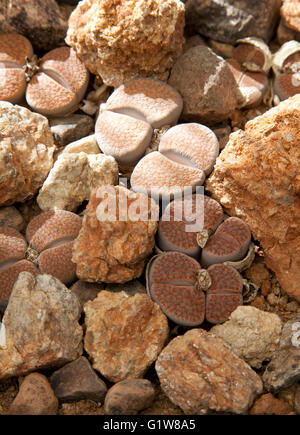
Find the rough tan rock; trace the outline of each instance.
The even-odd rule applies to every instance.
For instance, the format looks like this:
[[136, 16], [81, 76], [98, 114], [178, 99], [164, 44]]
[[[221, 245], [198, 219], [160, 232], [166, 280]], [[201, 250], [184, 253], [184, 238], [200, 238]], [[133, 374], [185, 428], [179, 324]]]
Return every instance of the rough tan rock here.
[[0, 104], [0, 129], [1, 133], [0, 144], [0, 205], [10, 205], [18, 201], [22, 201], [34, 195], [43, 183], [49, 172], [53, 164], [53, 154], [55, 149], [52, 136], [47, 118], [39, 114], [32, 112], [26, 108], [2, 101]]
[[280, 11], [281, 16], [284, 20], [284, 24], [289, 28], [298, 32], [300, 32], [300, 4], [298, 0], [283, 0], [282, 5]]
[[212, 125], [227, 119], [237, 107], [240, 95], [233, 75], [224, 59], [216, 55], [209, 47], [199, 45], [191, 48], [180, 57], [173, 66], [168, 83], [180, 92], [183, 98], [183, 111], [181, 117], [183, 120], [191, 122], [195, 121], [208, 125]]
[[9, 408], [9, 414], [18, 415], [55, 415], [58, 410], [58, 400], [55, 396], [53, 391], [46, 377], [39, 373], [31, 373], [24, 379], [20, 387], [20, 389], [16, 397]]
[[245, 361], [251, 366], [256, 368], [260, 368], [263, 361], [270, 360], [273, 356], [280, 339], [282, 326], [280, 318], [275, 314], [262, 311], [250, 306], [240, 306], [231, 314], [229, 320], [223, 324], [214, 326], [209, 332], [221, 338], [230, 345], [235, 354]]
[[267, 266], [274, 271], [281, 286], [289, 295], [300, 301], [300, 203], [299, 199], [300, 185], [299, 171], [300, 153], [299, 143], [300, 137], [300, 95], [296, 95], [249, 122], [245, 126], [245, 131], [240, 130], [231, 134], [229, 141], [217, 160], [214, 170], [206, 183], [206, 187], [223, 206], [228, 214], [240, 217], [248, 223], [254, 238], [260, 242], [264, 252]]
[[169, 329], [167, 319], [157, 304], [152, 301], [147, 295], [141, 294], [130, 296], [124, 292], [113, 293], [103, 290], [98, 294], [97, 298], [86, 303], [84, 307], [85, 314], [86, 332], [84, 344], [85, 348], [92, 360], [94, 369], [98, 370], [104, 377], [113, 382], [118, 382], [127, 378], [141, 378], [149, 367], [156, 359], [168, 337]]
[[36, 48], [44, 50], [49, 50], [63, 44], [65, 35], [67, 30], [67, 23], [55, 0], [10, 0], [0, 2], [0, 29], [1, 33], [12, 32], [16, 32], [28, 37]]
[[89, 200], [91, 191], [99, 185], [113, 185], [117, 183], [118, 177], [118, 165], [113, 157], [102, 154], [86, 154], [84, 151], [79, 153], [63, 153], [59, 156], [40, 190], [37, 200], [38, 204], [42, 210], [46, 211], [60, 209], [71, 211], [75, 211], [78, 206], [85, 200]]
[[250, 415], [288, 415], [295, 414], [292, 409], [290, 405], [286, 402], [282, 400], [276, 399], [272, 394], [268, 393], [263, 395], [257, 399], [252, 407], [249, 412]]
[[184, 40], [183, 36], [184, 18], [184, 4], [178, 0], [126, 0], [114, 2], [110, 0], [81, 1], [71, 15], [69, 21], [69, 26], [66, 41], [68, 45], [72, 46], [91, 72], [101, 76], [105, 84], [115, 87], [134, 77], [141, 76], [150, 76], [166, 80], [168, 76], [168, 70], [181, 51]]
[[184, 410], [184, 414], [203, 414], [210, 411], [228, 412], [240, 414], [246, 413], [256, 397], [262, 393], [262, 383], [259, 376], [242, 360], [235, 355], [223, 340], [201, 329], [193, 329], [173, 339], [164, 349], [159, 356], [155, 366], [163, 390], [172, 402]]
[[3, 317], [0, 332], [0, 379], [27, 374], [33, 371], [48, 368], [56, 368], [79, 357], [82, 352], [82, 329], [78, 322], [81, 312], [80, 305], [77, 297], [58, 280], [50, 275], [40, 275], [35, 278], [29, 272], [22, 272], [14, 286], [7, 308]]
[[79, 279], [90, 282], [124, 283], [140, 276], [143, 271], [146, 257], [150, 254], [154, 246], [154, 238], [158, 223], [157, 222], [158, 207], [154, 201], [143, 194], [132, 192], [122, 186], [106, 186], [93, 190], [83, 221], [82, 228], [74, 244], [72, 261], [77, 264], [76, 272]]

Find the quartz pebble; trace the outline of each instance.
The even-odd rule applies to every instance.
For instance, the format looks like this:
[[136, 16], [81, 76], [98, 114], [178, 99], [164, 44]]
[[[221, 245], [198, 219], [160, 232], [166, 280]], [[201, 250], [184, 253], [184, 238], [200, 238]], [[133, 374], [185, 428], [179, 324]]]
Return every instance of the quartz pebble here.
[[87, 136], [75, 141], [70, 143], [62, 149], [61, 153], [73, 153], [71, 154], [83, 152], [87, 154], [97, 154], [101, 152], [100, 150], [94, 134]]
[[127, 378], [141, 378], [152, 363], [156, 360], [168, 337], [169, 331], [167, 319], [159, 307], [147, 295], [141, 294], [130, 296], [124, 292], [113, 293], [103, 290], [98, 294], [97, 298], [86, 303], [84, 307], [86, 323], [86, 332], [84, 344], [86, 350], [93, 362], [93, 368], [99, 371], [108, 381], [118, 382]]
[[155, 391], [150, 381], [145, 379], [127, 379], [117, 383], [108, 390], [105, 400], [104, 408], [105, 414], [112, 415], [135, 415], [140, 411], [149, 407], [153, 401], [155, 395]]
[[162, 389], [172, 402], [183, 410], [185, 414], [204, 414], [212, 411], [245, 414], [257, 396], [261, 394], [263, 389], [260, 377], [241, 359], [237, 357], [223, 340], [201, 329], [193, 329], [180, 336], [176, 337], [163, 349], [158, 358], [155, 365]]
[[53, 391], [46, 377], [39, 373], [31, 373], [25, 377], [20, 387], [20, 389], [16, 397], [9, 408], [9, 414], [18, 415], [53, 415], [57, 414], [58, 408], [58, 400]]
[[37, 198], [37, 202], [41, 209], [45, 211], [61, 209], [62, 210], [75, 211], [85, 200], [89, 200], [92, 190], [101, 185], [112, 185], [116, 184], [118, 177], [118, 165], [113, 157], [100, 154], [86, 154], [85, 152], [73, 153], [62, 152], [59, 156], [40, 190]]
[[226, 341], [231, 347], [235, 354], [245, 361], [251, 366], [259, 369], [264, 361], [268, 361], [272, 358], [279, 343], [282, 327], [281, 319], [275, 314], [259, 310], [257, 308], [248, 306], [239, 306], [231, 314], [228, 320], [224, 323], [213, 327], [210, 332]]
[[59, 400], [61, 402], [69, 402], [81, 400], [92, 400], [98, 402], [103, 403], [107, 390], [105, 383], [98, 377], [88, 361], [85, 357], [82, 356], [77, 359], [65, 365], [53, 373], [49, 379], [55, 395]]
[[56, 368], [79, 357], [82, 352], [82, 327], [77, 323], [81, 313], [79, 301], [76, 296], [57, 279], [49, 275], [40, 275], [36, 277], [27, 272], [21, 272], [15, 284], [6, 310], [2, 319], [0, 339], [0, 379], [16, 376], [25, 375], [30, 372], [47, 368]]
[[140, 76], [150, 76], [164, 80], [168, 79], [168, 71], [181, 50], [184, 42], [183, 34], [184, 20], [184, 4], [178, 0], [123, 0], [117, 8], [112, 8], [111, 0], [98, 0], [94, 1], [84, 0], [76, 8], [70, 16], [66, 42], [75, 49], [78, 55], [85, 63], [88, 69], [93, 73], [101, 76], [105, 84], [116, 87], [132, 78]]

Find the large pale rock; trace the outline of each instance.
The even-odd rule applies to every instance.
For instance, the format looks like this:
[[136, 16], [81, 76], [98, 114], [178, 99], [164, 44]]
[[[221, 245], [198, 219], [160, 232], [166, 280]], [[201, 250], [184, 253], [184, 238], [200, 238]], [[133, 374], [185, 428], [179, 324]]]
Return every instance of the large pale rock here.
[[223, 206], [228, 214], [240, 217], [248, 223], [254, 238], [260, 242], [264, 252], [267, 266], [275, 272], [276, 276], [282, 287], [290, 296], [300, 300], [300, 180], [299, 176], [300, 164], [300, 94], [286, 100], [264, 114], [248, 122], [245, 126], [245, 131], [240, 130], [231, 134], [229, 141], [217, 160], [214, 170], [206, 182], [206, 187]]
[[113, 157], [102, 154], [86, 154], [84, 151], [79, 153], [62, 153], [58, 158], [39, 192], [37, 199], [38, 204], [42, 210], [47, 211], [59, 209], [74, 211], [85, 200], [89, 200], [91, 192], [94, 188], [100, 185], [113, 185], [117, 183], [118, 177], [118, 167], [117, 163]]
[[223, 324], [214, 326], [210, 332], [221, 338], [230, 345], [235, 354], [245, 361], [251, 366], [256, 368], [260, 368], [263, 361], [270, 360], [273, 356], [280, 339], [282, 327], [280, 318], [275, 314], [266, 312], [250, 306], [240, 306], [231, 314], [229, 320]]
[[56, 368], [79, 357], [82, 352], [82, 329], [78, 322], [81, 312], [79, 301], [76, 296], [57, 279], [49, 275], [40, 275], [33, 277], [29, 272], [21, 272], [15, 284], [7, 308], [3, 317], [0, 332], [0, 379], [27, 374], [33, 371], [46, 368]]
[[3, 33], [17, 32], [22, 34], [30, 39], [33, 45], [39, 49], [48, 50], [55, 48], [59, 45], [63, 45], [65, 36], [67, 29], [67, 23], [55, 0], [11, 0], [0, 2], [0, 32]]
[[300, 380], [300, 315], [297, 315], [286, 323], [283, 328], [279, 346], [273, 358], [266, 368], [263, 377], [264, 386], [270, 391], [277, 391], [290, 386]]
[[85, 0], [80, 2], [70, 17], [66, 42], [75, 49], [78, 55], [92, 73], [101, 76], [105, 84], [116, 87], [134, 77], [141, 76], [150, 76], [166, 80], [168, 76], [168, 70], [181, 51], [184, 40], [183, 36], [184, 18], [184, 4], [179, 0], [124, 0], [116, 5], [109, 0]]
[[98, 294], [97, 298], [86, 303], [84, 307], [85, 314], [86, 332], [84, 346], [92, 360], [94, 368], [100, 372], [104, 377], [113, 382], [118, 382], [127, 378], [141, 378], [149, 367], [156, 359], [163, 347], [168, 336], [169, 330], [167, 319], [157, 304], [152, 301], [147, 295], [141, 294], [130, 296], [124, 292], [113, 293], [103, 290]]
[[65, 147], [63, 149], [61, 153], [75, 153], [84, 152], [88, 154], [97, 154], [101, 152], [97, 142], [94, 134], [93, 134], [70, 143]]
[[191, 48], [178, 59], [172, 69], [168, 83], [180, 92], [183, 98], [183, 111], [181, 115], [182, 119], [190, 122], [194, 121], [209, 125], [217, 123], [227, 119], [237, 107], [240, 96], [233, 74], [224, 59], [217, 55], [209, 48], [205, 46], [199, 45]]
[[231, 44], [235, 43], [237, 39], [249, 36], [254, 36], [263, 39], [267, 42], [272, 38], [279, 14], [281, 0], [253, 0], [249, 1], [241, 0], [188, 0], [186, 3], [186, 17], [187, 27], [205, 36], [215, 40]]
[[53, 165], [53, 155], [55, 148], [47, 118], [39, 114], [32, 112], [26, 108], [2, 101], [0, 103], [0, 129], [1, 133], [0, 142], [0, 205], [10, 205], [18, 201], [22, 201], [34, 195], [43, 183]]
[[157, 228], [158, 207], [154, 201], [143, 194], [133, 192], [121, 186], [106, 186], [97, 188], [93, 191], [85, 213], [81, 230], [73, 246], [73, 254], [72, 261], [77, 264], [76, 272], [79, 279], [90, 282], [123, 283], [138, 277], [142, 274], [146, 258], [154, 248], [154, 238]]
[[229, 345], [219, 338], [201, 329], [193, 329], [173, 339], [160, 354], [155, 366], [162, 388], [171, 401], [182, 409], [185, 414], [203, 414], [211, 411], [226, 412], [241, 414], [246, 413], [256, 397], [262, 393], [262, 383], [260, 377], [242, 360], [233, 353]]

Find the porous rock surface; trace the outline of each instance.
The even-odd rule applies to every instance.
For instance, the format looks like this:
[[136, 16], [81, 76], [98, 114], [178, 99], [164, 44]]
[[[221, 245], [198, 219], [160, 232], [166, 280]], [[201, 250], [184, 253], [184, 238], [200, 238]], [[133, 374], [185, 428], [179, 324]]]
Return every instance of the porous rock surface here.
[[293, 30], [297, 32], [300, 32], [300, 4], [298, 0], [283, 0], [282, 5], [280, 11], [281, 17], [282, 17], [284, 21], [284, 26], [285, 24], [288, 28]]
[[183, 120], [191, 122], [195, 121], [208, 125], [212, 125], [227, 119], [233, 112], [237, 106], [241, 95], [240, 95], [233, 75], [224, 59], [216, 55], [209, 47], [199, 45], [191, 48], [180, 57], [173, 66], [168, 83], [180, 92], [183, 98], [183, 110], [181, 116]]
[[286, 322], [283, 328], [279, 346], [274, 355], [271, 361], [266, 368], [263, 377], [264, 386], [268, 391], [277, 392], [277, 391], [290, 386], [300, 380], [300, 315], [296, 315], [295, 317]]
[[257, 399], [252, 407], [249, 412], [250, 415], [289, 415], [294, 414], [293, 410], [290, 405], [286, 402], [278, 399], [271, 394], [269, 393], [263, 395]]
[[0, 2], [0, 32], [7, 33], [16, 32], [28, 37], [36, 48], [44, 50], [50, 50], [60, 45], [63, 45], [67, 29], [67, 23], [58, 5], [55, 0], [11, 0]]
[[0, 140], [0, 205], [10, 205], [18, 201], [22, 201], [34, 195], [43, 183], [53, 165], [53, 155], [55, 148], [51, 132], [47, 118], [39, 114], [32, 112], [26, 108], [2, 101], [0, 103], [0, 129], [1, 133]]
[[[86, 209], [81, 230], [74, 242], [72, 261], [76, 263], [76, 272], [79, 279], [90, 282], [123, 283], [139, 277], [143, 271], [146, 257], [150, 254], [154, 247], [154, 238], [158, 224], [156, 218], [150, 216], [157, 216], [158, 208], [154, 201], [143, 194], [133, 192], [121, 186], [106, 186], [102, 189], [98, 188], [94, 189]], [[130, 218], [130, 211], [139, 209], [147, 211], [139, 216]]]
[[91, 191], [99, 185], [113, 185], [117, 183], [118, 177], [118, 167], [117, 163], [113, 157], [102, 154], [86, 154], [84, 151], [79, 153], [62, 153], [58, 158], [39, 192], [37, 199], [38, 204], [42, 210], [46, 211], [60, 209], [71, 211], [75, 211], [78, 206], [85, 200], [89, 200]]
[[85, 349], [92, 360], [93, 368], [99, 371], [104, 377], [113, 382], [118, 382], [127, 378], [141, 378], [149, 367], [156, 359], [163, 347], [168, 336], [169, 330], [167, 319], [157, 304], [152, 301], [147, 295], [141, 294], [130, 296], [124, 292], [113, 293], [103, 290], [98, 294], [97, 298], [86, 303], [84, 307], [86, 328], [86, 333], [84, 343]]
[[15, 284], [7, 308], [3, 317], [0, 332], [0, 379], [27, 374], [33, 371], [45, 368], [56, 368], [79, 357], [82, 352], [82, 329], [78, 322], [81, 312], [79, 301], [76, 296], [57, 279], [49, 275], [40, 275], [34, 278], [29, 272], [21, 272]]
[[262, 393], [262, 382], [259, 376], [251, 369], [249, 365], [234, 354], [228, 345], [221, 339], [201, 329], [193, 329], [173, 339], [163, 350], [159, 356], [155, 365], [162, 389], [172, 402], [181, 408], [185, 414], [203, 414], [213, 411], [241, 414], [246, 413], [256, 397]]
[[184, 19], [184, 4], [179, 0], [128, 0], [111, 2], [111, 0], [85, 0], [80, 2], [71, 15], [66, 40], [67, 44], [73, 47], [88, 69], [94, 74], [100, 75], [105, 84], [116, 87], [133, 77], [142, 76], [150, 76], [164, 80], [167, 79], [169, 69], [180, 52], [184, 41], [183, 35]]
[[262, 39], [267, 42], [272, 38], [275, 26], [277, 22], [281, 0], [253, 0], [249, 1], [241, 0], [188, 0], [186, 3], [186, 19], [187, 27], [205, 36], [221, 42], [230, 44], [234, 44], [237, 39], [249, 36], [254, 36]]
[[300, 202], [299, 198], [300, 186], [299, 170], [300, 166], [300, 95], [296, 95], [251, 121], [247, 122], [244, 129], [231, 134], [229, 141], [217, 160], [214, 170], [206, 182], [206, 186], [214, 198], [218, 200], [229, 215], [238, 216], [247, 222], [255, 239], [259, 241], [264, 251], [267, 266], [276, 273], [276, 277], [284, 290], [291, 296], [300, 301]]
[[280, 339], [282, 327], [280, 318], [275, 314], [266, 312], [250, 306], [241, 306], [231, 313], [229, 320], [222, 324], [213, 327], [210, 332], [221, 338], [229, 344], [236, 355], [247, 362], [251, 367], [260, 368], [263, 361], [270, 360], [273, 356]]

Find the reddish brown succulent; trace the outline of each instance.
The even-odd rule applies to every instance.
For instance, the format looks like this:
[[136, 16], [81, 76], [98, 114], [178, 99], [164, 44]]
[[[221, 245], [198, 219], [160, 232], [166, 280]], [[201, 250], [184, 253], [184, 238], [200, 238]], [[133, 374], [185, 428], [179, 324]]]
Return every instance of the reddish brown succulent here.
[[31, 273], [36, 276], [39, 272], [36, 266], [29, 261], [25, 260], [25, 256], [27, 248], [27, 243], [23, 236], [16, 230], [8, 226], [2, 226], [0, 229], [0, 302], [7, 301], [9, 297], [15, 282], [20, 272], [26, 271]]
[[35, 217], [29, 224], [26, 231], [26, 237], [31, 247], [40, 253], [37, 259], [41, 273], [51, 274], [66, 284], [71, 283], [76, 277], [76, 265], [71, 261], [73, 241], [77, 236], [81, 227], [81, 218], [74, 213], [63, 210], [57, 210], [43, 213]]
[[[159, 248], [165, 251], [179, 251], [195, 258], [200, 257], [201, 249], [197, 241], [197, 234], [202, 228], [195, 229], [194, 231], [187, 231], [187, 225], [193, 224], [196, 220], [196, 219], [203, 223], [203, 229], [213, 232], [223, 219], [223, 211], [221, 205], [216, 201], [204, 195], [195, 195], [197, 194], [191, 196], [192, 204], [192, 212], [194, 215], [192, 220], [184, 214], [184, 201], [180, 199], [171, 202], [166, 208], [160, 220], [158, 228], [157, 239]], [[176, 214], [176, 209], [177, 207], [182, 210], [183, 218], [179, 220]], [[197, 216], [195, 213], [197, 209]]]
[[229, 218], [220, 225], [216, 231], [209, 239], [202, 251], [201, 258], [201, 264], [205, 267], [218, 263], [222, 263], [226, 261], [239, 261], [245, 257], [251, 241], [251, 233], [248, 225], [242, 220], [235, 217]]
[[216, 264], [209, 267], [208, 270], [211, 280], [211, 285], [208, 290], [206, 297], [206, 318], [209, 323], [220, 323], [226, 321], [234, 310], [243, 303], [242, 293], [243, 283], [241, 276], [233, 267], [222, 264]]
[[198, 288], [197, 283], [197, 274], [200, 270], [200, 266], [198, 262], [187, 255], [177, 252], [169, 252], [158, 256], [150, 265], [148, 277], [148, 289], [150, 297], [159, 304], [164, 313], [173, 321], [184, 326], [195, 326], [199, 325], [203, 322], [205, 314], [205, 297], [203, 291]]

